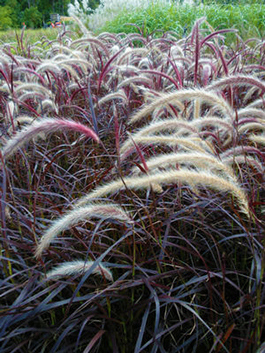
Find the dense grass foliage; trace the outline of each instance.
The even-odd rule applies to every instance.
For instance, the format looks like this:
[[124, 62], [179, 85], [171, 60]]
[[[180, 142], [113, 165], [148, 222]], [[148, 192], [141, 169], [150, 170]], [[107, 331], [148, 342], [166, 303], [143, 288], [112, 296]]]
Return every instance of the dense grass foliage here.
[[245, 41], [238, 37], [233, 48], [224, 44], [227, 34], [237, 36], [230, 30], [213, 31], [203, 18], [198, 20], [183, 39], [174, 32], [165, 32], [158, 39], [155, 35], [142, 33], [104, 33], [94, 36], [83, 27], [83, 37], [77, 39], [68, 32], [62, 31], [54, 42], [44, 38], [41, 44], [27, 46], [21, 33], [17, 46], [1, 44], [0, 65], [0, 129], [1, 218], [0, 307], [0, 349], [2, 353], [23, 352], [220, 352], [261, 353], [263, 348], [265, 295], [264, 276], [264, 234], [265, 88], [264, 75], [265, 69], [264, 40], [256, 38]]
[[48, 28], [46, 29], [27, 29], [22, 31], [20, 30], [11, 29], [6, 31], [0, 31], [0, 42], [2, 47], [6, 46], [11, 48], [11, 51], [17, 52], [21, 47], [21, 43], [26, 49], [33, 45], [45, 48], [46, 44], [54, 40], [57, 40], [58, 34], [58, 28]]
[[[265, 33], [265, 4], [254, 4], [218, 4], [198, 5], [194, 6], [188, 5], [178, 6], [173, 4], [169, 9], [168, 6], [150, 6], [144, 10], [140, 8], [132, 12], [123, 12], [118, 15], [112, 20], [107, 22], [105, 26], [98, 31], [108, 31], [114, 33], [119, 33], [123, 32], [128, 33], [135, 31], [132, 27], [128, 25], [130, 22], [140, 27], [144, 26], [144, 31], [150, 33], [159, 30], [168, 31], [172, 30], [177, 32], [180, 37], [187, 35], [191, 30], [195, 21], [201, 17], [205, 16], [210, 24], [216, 29], [235, 28], [238, 30], [241, 37], [248, 38], [252, 36], [257, 37], [264, 37]], [[234, 39], [230, 36], [230, 42]]]

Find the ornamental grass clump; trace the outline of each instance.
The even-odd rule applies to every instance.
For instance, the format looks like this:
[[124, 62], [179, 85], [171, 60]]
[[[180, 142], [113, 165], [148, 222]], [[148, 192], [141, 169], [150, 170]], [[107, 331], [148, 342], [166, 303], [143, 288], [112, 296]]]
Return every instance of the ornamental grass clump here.
[[[214, 30], [203, 17], [180, 39], [176, 32], [148, 33], [142, 27], [131, 26], [138, 33], [102, 33], [96, 36], [80, 24], [84, 35], [59, 30], [57, 39], [42, 38], [41, 44], [26, 46], [22, 35], [17, 47], [0, 44], [0, 220], [1, 224], [0, 241], [1, 250], [0, 269], [1, 286], [0, 301], [0, 353], [19, 352], [194, 352], [258, 352], [264, 336], [263, 312], [264, 304], [264, 172], [265, 159], [264, 140], [264, 41], [258, 38], [245, 41], [233, 30]], [[225, 38], [229, 35], [235, 38], [233, 46], [228, 46]]]

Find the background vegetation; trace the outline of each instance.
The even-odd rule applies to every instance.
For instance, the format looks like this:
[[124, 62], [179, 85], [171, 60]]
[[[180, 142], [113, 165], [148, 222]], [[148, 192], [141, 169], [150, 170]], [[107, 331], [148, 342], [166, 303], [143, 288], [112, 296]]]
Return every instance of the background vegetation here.
[[[67, 15], [68, 5], [71, 1], [71, 0], [5, 0], [0, 0], [0, 30], [4, 30], [10, 28], [21, 28], [24, 22], [28, 27], [32, 28], [36, 28], [43, 27], [46, 23], [50, 21], [50, 14], [55, 13], [62, 15]], [[91, 8], [95, 8], [98, 4], [100, 0], [92, 0], [89, 1]]]
[[172, 6], [171, 8], [160, 6], [151, 6], [144, 10], [140, 8], [132, 13], [120, 13], [111, 21], [107, 22], [107, 24], [96, 32], [107, 31], [118, 33], [122, 32], [129, 33], [136, 30], [127, 24], [132, 23], [144, 29], [145, 33], [151, 33], [154, 31], [166, 31], [171, 30], [175, 31], [181, 36], [187, 35], [190, 31], [196, 19], [205, 16], [208, 22], [216, 29], [235, 28], [239, 31], [239, 35], [245, 38], [253, 36], [263, 37], [265, 34], [265, 5], [257, 4], [253, 4], [231, 3], [226, 5], [219, 3], [214, 4], [210, 3], [198, 6], [185, 5], [183, 6]]
[[[67, 15], [68, 7], [69, 3], [74, 3], [74, 0], [55, 0], [51, 1], [45, 0], [42, 1], [38, 0], [0, 0], [0, 30], [5, 30], [9, 28], [21, 28], [24, 23], [31, 28], [38, 28], [43, 26], [49, 22], [51, 13], [57, 13], [61, 15]], [[255, 31], [262, 31], [264, 26], [264, 9], [261, 5], [265, 3], [264, 0], [227, 0], [223, 1], [219, 0], [196, 0], [196, 4], [211, 5], [205, 10], [209, 20], [214, 20], [211, 25], [215, 26], [221, 18], [222, 22], [220, 26], [242, 25], [246, 29], [246, 23], [251, 23], [255, 26]], [[150, 30], [157, 29], [178, 29], [179, 26], [186, 26], [190, 29], [195, 18], [201, 17], [203, 11], [201, 9], [197, 15], [194, 6], [187, 10], [187, 14], [183, 11], [178, 11], [175, 5], [170, 12], [166, 13], [161, 9], [155, 9], [151, 6], [147, 11], [142, 14], [140, 10], [135, 14], [122, 14], [111, 24], [106, 27], [111, 29], [116, 32], [120, 29], [128, 31], [128, 29], [121, 28], [123, 24], [129, 21], [135, 21], [139, 25], [148, 16], [147, 28]], [[89, 7], [94, 10], [99, 4], [101, 0], [89, 0]], [[244, 8], [245, 5], [252, 5], [255, 4], [258, 6], [250, 9], [249, 7]], [[214, 11], [212, 6], [216, 6]], [[184, 2], [180, 0], [180, 4]], [[216, 9], [218, 13], [216, 17]], [[159, 20], [157, 22], [157, 15]]]

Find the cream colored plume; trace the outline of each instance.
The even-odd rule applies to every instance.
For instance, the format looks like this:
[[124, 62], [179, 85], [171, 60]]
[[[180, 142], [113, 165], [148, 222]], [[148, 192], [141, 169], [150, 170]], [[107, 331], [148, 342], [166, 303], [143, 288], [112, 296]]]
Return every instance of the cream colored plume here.
[[[178, 152], [176, 153], [164, 154], [151, 158], [146, 161], [146, 164], [149, 170], [150, 171], [161, 167], [165, 168], [169, 166], [176, 166], [176, 164], [182, 164], [193, 165], [201, 169], [215, 170], [222, 171], [225, 177], [233, 181], [237, 182], [237, 179], [233, 171], [234, 170], [214, 156], [207, 153], [191, 152], [192, 153], [186, 152]], [[133, 173], [140, 172], [138, 167], [134, 167], [132, 171]]]
[[160, 136], [152, 135], [136, 137], [135, 135], [132, 139], [131, 143], [127, 143], [122, 146], [121, 151], [120, 160], [123, 161], [127, 156], [133, 152], [135, 148], [134, 144], [142, 145], [147, 144], [165, 145], [173, 147], [178, 145], [182, 147], [183, 149], [201, 152], [203, 153], [211, 150], [211, 146], [207, 142], [202, 139], [194, 137], [183, 137], [183, 138], [172, 135], [158, 135]]
[[44, 250], [48, 248], [50, 244], [58, 235], [60, 233], [72, 226], [73, 226], [83, 221], [93, 218], [114, 219], [123, 222], [132, 223], [132, 220], [122, 208], [114, 204], [92, 204], [82, 207], [76, 207], [68, 212], [63, 216], [55, 221], [51, 227], [46, 230], [41, 239], [36, 249], [35, 254], [36, 257], [39, 258]]
[[81, 206], [94, 199], [96, 199], [118, 191], [125, 188], [125, 184], [128, 189], [146, 189], [153, 185], [166, 185], [172, 183], [180, 182], [184, 184], [192, 186], [192, 187], [200, 185], [218, 191], [231, 193], [236, 199], [241, 211], [249, 216], [250, 213], [246, 196], [239, 184], [234, 181], [228, 180], [220, 176], [218, 176], [207, 171], [193, 171], [185, 169], [179, 170], [167, 170], [162, 172], [158, 172], [147, 175], [135, 177], [127, 177], [122, 180], [116, 180], [109, 183], [98, 188], [89, 194], [80, 199], [76, 204], [77, 206]]
[[[59, 278], [67, 276], [71, 276], [84, 273], [86, 272], [93, 266], [94, 262], [93, 261], [89, 261], [75, 260], [77, 261], [66, 262], [61, 264], [54, 268], [46, 274], [47, 279], [52, 280], [56, 280]], [[97, 274], [105, 277], [108, 281], [113, 281], [113, 277], [111, 271], [107, 268], [101, 263], [100, 263], [93, 269], [92, 274]]]
[[160, 97], [155, 99], [150, 103], [145, 106], [134, 115], [130, 118], [129, 122], [134, 123], [138, 121], [142, 118], [150, 114], [158, 107], [162, 107], [168, 104], [177, 105], [184, 101], [189, 101], [196, 100], [202, 103], [206, 103], [214, 107], [225, 117], [229, 117], [232, 121], [234, 114], [233, 110], [226, 100], [217, 94], [200, 89], [186, 89], [184, 90], [180, 90], [167, 94], [161, 94]]

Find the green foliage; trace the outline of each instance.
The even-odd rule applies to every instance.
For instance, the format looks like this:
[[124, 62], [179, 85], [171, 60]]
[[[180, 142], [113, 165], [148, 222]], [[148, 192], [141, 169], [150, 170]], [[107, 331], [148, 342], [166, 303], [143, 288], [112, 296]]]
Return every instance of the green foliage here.
[[0, 19], [1, 17], [0, 26], [0, 30], [5, 30], [11, 27], [12, 27], [12, 13], [11, 9], [7, 6], [1, 6], [0, 9]]
[[21, 18], [20, 4], [19, 4], [17, 0], [7, 0], [6, 2], [6, 6], [9, 7], [11, 13], [10, 15], [12, 22], [11, 27], [16, 28], [20, 26]]
[[[58, 34], [58, 30], [57, 30], [53, 28], [49, 28], [43, 29], [45, 28], [34, 29], [26, 28], [23, 39], [26, 43], [28, 45], [32, 45], [39, 41], [41, 37], [47, 37], [47, 41], [54, 40], [57, 38]], [[0, 41], [6, 43], [13, 43], [17, 41], [17, 34], [20, 38], [20, 31], [12, 29], [8, 29], [10, 30], [2, 31], [0, 33]], [[46, 45], [46, 42], [43, 44]]]
[[27, 9], [24, 11], [23, 20], [28, 27], [32, 28], [36, 28], [40, 26], [41, 24], [42, 18], [41, 14], [38, 10], [37, 7], [29, 7], [31, 8]]
[[191, 6], [187, 5], [179, 6], [172, 6], [168, 12], [168, 8], [150, 6], [147, 10], [139, 10], [132, 13], [122, 13], [113, 20], [109, 22], [102, 28], [98, 32], [108, 31], [114, 33], [118, 33], [123, 32], [127, 33], [134, 32], [135, 28], [127, 24], [133, 23], [140, 27], [144, 26], [146, 32], [150, 33], [157, 30], [161, 30], [165, 31], [172, 30], [176, 31], [180, 37], [184, 35], [186, 31], [191, 29], [196, 19], [205, 16], [212, 26], [217, 29], [232, 28], [238, 28], [239, 34], [246, 38], [254, 35], [263, 36], [265, 33], [265, 5], [252, 4], [234, 6], [233, 4], [224, 5], [213, 4], [208, 6]]
[[[0, 11], [1, 19], [0, 28], [3, 29], [11, 27], [14, 28], [19, 28], [22, 26], [22, 22], [26, 22], [31, 27], [41, 27], [43, 23], [49, 22], [51, 12], [52, 13], [57, 13], [61, 15], [67, 15], [68, 4], [70, 3], [70, 0], [62, 0], [58, 1], [42, 0], [35, 1], [29, 0], [0, 0], [0, 6], [7, 7], [9, 8], [8, 14], [6, 14], [6, 9], [4, 15]], [[8, 25], [4, 24], [8, 21]]]
[[231, 4], [235, 6], [244, 5], [249, 4], [247, 5], [256, 4], [265, 4], [265, 0], [202, 0], [198, 2], [200, 2], [204, 3], [206, 5], [211, 5], [215, 4], [220, 5], [224, 5]]

